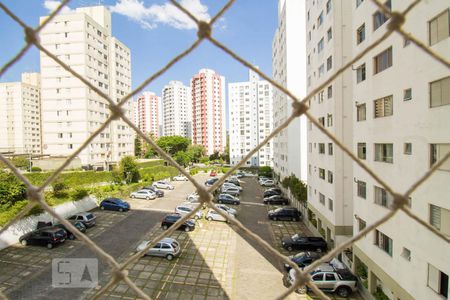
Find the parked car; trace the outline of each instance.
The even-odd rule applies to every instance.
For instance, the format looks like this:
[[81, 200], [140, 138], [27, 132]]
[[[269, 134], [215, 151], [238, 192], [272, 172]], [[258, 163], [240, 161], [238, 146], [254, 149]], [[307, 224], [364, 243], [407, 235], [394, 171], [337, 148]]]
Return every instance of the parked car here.
[[59, 227], [53, 226], [51, 227], [44, 227], [27, 233], [19, 238], [19, 242], [24, 246], [29, 245], [38, 245], [45, 246], [49, 249], [53, 248], [54, 246], [62, 243], [66, 240], [67, 236], [67, 232]]
[[143, 188], [142, 189], [150, 190], [151, 191], [155, 193], [157, 197], [162, 198], [160, 197], [164, 197], [164, 191], [161, 190], [151, 185], [150, 186], [146, 186]]
[[[181, 252], [181, 248], [179, 242], [172, 238], [164, 238], [159, 241], [156, 245], [146, 251], [144, 255], [153, 256], [165, 257], [169, 261], [175, 257], [179, 256]], [[137, 252], [143, 251], [151, 241], [142, 241], [137, 247]]]
[[[300, 252], [295, 255], [289, 256], [289, 259], [293, 262], [300, 268], [302, 269], [309, 265], [313, 262], [318, 259], [322, 256], [321, 254], [316, 252], [307, 251], [305, 252]], [[288, 264], [284, 264], [285, 269], [288, 273], [291, 268], [292, 267]]]
[[136, 198], [150, 200], [150, 199], [154, 199], [156, 198], [156, 194], [153, 192], [147, 189], [142, 189], [135, 192], [132, 192], [130, 195], [131, 198]]
[[282, 240], [282, 247], [289, 251], [297, 250], [310, 251], [323, 252], [327, 251], [327, 243], [323, 238], [319, 237], [313, 237], [301, 236], [298, 234], [296, 234], [291, 237], [284, 237]]
[[153, 185], [154, 186], [157, 188], [164, 189], [173, 190], [174, 188], [174, 186], [173, 186], [168, 183], [164, 181], [156, 181], [158, 182], [154, 182]]
[[186, 176], [179, 174], [181, 175], [178, 175], [174, 177], [173, 178], [174, 181], [188, 181], [188, 178]]
[[221, 193], [223, 194], [219, 194], [219, 195], [217, 198], [217, 202], [221, 204], [229, 204], [238, 205], [240, 204], [240, 200], [238, 198], [226, 193]]
[[[181, 214], [181, 215], [185, 215], [191, 212], [195, 209], [195, 206], [191, 203], [182, 203], [175, 208], [175, 212]], [[193, 218], [197, 220], [202, 218], [203, 216], [201, 209], [194, 214]]]
[[223, 186], [220, 191], [222, 192], [220, 193], [224, 193], [234, 196], [238, 196], [240, 195], [240, 191], [239, 189], [235, 187]]
[[283, 197], [279, 195], [275, 195], [263, 199], [263, 203], [265, 204], [276, 205], [287, 205], [289, 204], [289, 200], [288, 199]]
[[241, 190], [242, 192], [243, 188], [232, 183], [228, 182], [224, 182], [222, 186], [223, 187], [229, 188], [229, 187], [233, 188], [237, 188], [240, 192]]
[[96, 218], [94, 214], [89, 212], [80, 212], [82, 213], [75, 214], [68, 218], [68, 220], [77, 221], [79, 221], [88, 228], [95, 226], [96, 222]]
[[197, 192], [194, 192], [190, 194], [186, 197], [186, 200], [193, 203], [198, 202], [200, 197]]
[[[353, 291], [354, 293], [357, 289], [357, 280], [356, 276], [352, 274], [349, 270], [336, 270], [328, 264], [318, 266], [320, 267], [311, 273], [311, 280], [321, 291], [335, 293], [340, 297], [344, 298], [348, 298]], [[285, 286], [291, 286], [295, 280], [296, 275], [296, 271], [292, 268], [288, 273], [283, 279]], [[297, 292], [306, 292], [306, 288], [302, 288], [304, 289], [297, 290]]]
[[228, 206], [224, 204], [215, 204], [216, 207], [228, 213], [234, 215], [232, 216], [236, 216], [237, 214], [237, 210]]
[[259, 184], [261, 184], [265, 181], [270, 180], [272, 179], [264, 176], [260, 176], [258, 179]]
[[217, 176], [217, 172], [215, 171], [211, 171], [210, 174], [211, 177], [213, 177]]
[[244, 178], [245, 176], [245, 174], [241, 172], [238, 172], [236, 176], [238, 178]]
[[[175, 214], [169, 214], [164, 217], [161, 222], [161, 227], [165, 230], [169, 228], [171, 226], [182, 217], [182, 215], [177, 213], [173, 213]], [[191, 220], [187, 220], [176, 229], [179, 230], [183, 230], [187, 232], [189, 231], [193, 231], [195, 228], [195, 222]]]
[[261, 186], [267, 187], [271, 187], [275, 185], [275, 182], [273, 180], [269, 179], [270, 180], [266, 180], [261, 183]]
[[292, 221], [299, 221], [302, 219], [302, 215], [300, 211], [297, 209], [293, 207], [282, 207], [272, 210], [271, 209], [268, 213], [268, 218], [275, 221], [279, 220]]
[[[62, 224], [55, 224], [54, 227], [57, 227], [63, 229], [67, 234], [67, 238], [71, 239], [69, 240], [73, 240], [76, 238], [75, 234], [64, 225]], [[73, 226], [77, 228], [80, 232], [85, 233], [87, 228], [86, 227], [82, 222], [76, 221], [75, 222], [71, 221], [70, 221]]]
[[280, 188], [278, 187], [272, 187], [265, 189], [264, 193], [265, 192], [272, 191], [272, 192], [276, 192], [280, 194], [282, 194], [282, 192]]
[[130, 206], [129, 203], [121, 199], [117, 198], [105, 198], [100, 204], [100, 209], [105, 210], [114, 210], [119, 211], [121, 212], [130, 210]]
[[206, 181], [205, 180], [205, 185], [208, 186], [212, 186], [215, 182], [219, 180], [219, 178], [215, 177], [216, 178], [212, 178]]
[[[206, 220], [211, 221], [223, 221], [227, 222], [227, 219], [225, 218], [213, 209], [209, 209], [205, 217]], [[234, 215], [230, 214], [229, 215], [226, 211], [222, 211], [230, 217], [234, 217]]]
[[227, 179], [226, 178], [225, 183], [231, 183], [235, 185], [235, 186], [239, 186], [240, 188], [240, 182], [237, 178], [233, 177], [231, 177]]
[[270, 189], [265, 191], [264, 190], [263, 197], [266, 198], [272, 196], [278, 195], [280, 196], [282, 195], [281, 191], [279, 191]]

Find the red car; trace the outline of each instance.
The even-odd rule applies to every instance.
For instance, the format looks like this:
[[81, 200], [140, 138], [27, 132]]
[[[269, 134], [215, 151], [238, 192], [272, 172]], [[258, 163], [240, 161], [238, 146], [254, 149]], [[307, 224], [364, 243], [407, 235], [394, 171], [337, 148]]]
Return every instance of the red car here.
[[218, 176], [217, 175], [216, 171], [211, 171], [210, 174], [211, 178], [212, 177]]

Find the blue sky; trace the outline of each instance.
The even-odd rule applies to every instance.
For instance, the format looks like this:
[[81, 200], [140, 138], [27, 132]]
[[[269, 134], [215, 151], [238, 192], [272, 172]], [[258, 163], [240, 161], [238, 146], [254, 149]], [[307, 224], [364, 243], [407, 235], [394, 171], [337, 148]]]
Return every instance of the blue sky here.
[[[175, 55], [187, 48], [196, 38], [196, 30], [185, 19], [179, 20], [178, 14], [169, 7], [166, 0], [127, 0], [113, 1], [71, 0], [69, 8], [102, 4], [109, 7], [114, 7], [113, 20], [113, 35], [123, 42], [132, 50], [132, 84], [134, 88], [148, 76], [163, 66]], [[271, 45], [277, 22], [277, 0], [237, 0], [214, 29], [214, 36], [250, 62], [259, 66], [262, 71], [271, 76]], [[213, 69], [225, 77], [227, 83], [247, 80], [247, 69], [205, 40], [196, 50], [145, 89], [160, 94], [162, 87], [171, 80], [180, 80], [188, 85], [190, 77], [204, 67]], [[20, 27], [0, 10], [0, 39], [2, 46], [0, 53], [0, 66], [16, 54], [24, 44], [23, 33]], [[29, 25], [36, 26], [40, 16], [47, 15], [49, 10], [57, 1], [31, 0], [7, 0], [2, 2]], [[0, 78], [1, 82], [18, 81], [22, 72], [31, 71], [39, 71], [39, 52], [34, 48]], [[182, 0], [199, 14], [205, 16], [212, 16], [227, 2], [223, 0]]]

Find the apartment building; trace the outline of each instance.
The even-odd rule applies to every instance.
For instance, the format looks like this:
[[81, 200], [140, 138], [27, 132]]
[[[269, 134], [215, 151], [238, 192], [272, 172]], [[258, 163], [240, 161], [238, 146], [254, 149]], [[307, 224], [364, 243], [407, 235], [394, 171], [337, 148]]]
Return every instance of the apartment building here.
[[225, 96], [225, 78], [214, 71], [210, 69], [201, 69], [198, 74], [194, 75], [191, 79], [190, 84], [192, 96], [192, 140], [193, 144], [203, 145], [208, 155], [212, 154], [215, 152], [223, 153], [226, 146], [226, 135]]
[[[448, 68], [439, 63], [410, 42], [394, 34], [367, 54], [352, 67], [353, 96], [345, 100], [353, 104], [353, 149], [360, 159], [396, 191], [403, 193], [426, 172], [438, 160], [450, 151], [450, 73]], [[353, 263], [359, 274], [363, 268], [367, 274], [367, 285], [370, 292], [381, 291], [390, 299], [449, 299], [450, 245], [400, 211], [388, 222], [382, 225], [353, 245]], [[450, 160], [412, 193], [409, 205], [411, 210], [422, 219], [428, 222], [445, 235], [450, 236], [450, 185]], [[426, 1], [418, 4], [408, 15], [403, 28], [443, 57], [450, 58], [449, 17], [449, 1]], [[357, 165], [353, 163], [354, 234], [387, 214], [394, 198], [377, 182]], [[351, 42], [355, 56], [385, 33], [390, 19], [380, 12], [371, 1], [351, 1], [352, 8]], [[392, 11], [404, 11], [412, 1], [388, 1], [383, 4]]]
[[[330, 246], [338, 245], [352, 237], [353, 215], [352, 198], [353, 178], [352, 173], [353, 169], [352, 160], [325, 135], [308, 120], [308, 204], [309, 224], [326, 239]], [[346, 63], [352, 54], [351, 37], [351, 17], [352, 1], [328, 1], [307, 0], [306, 5], [306, 17], [307, 87], [308, 93], [315, 89], [325, 81], [338, 69]], [[349, 148], [352, 148], [352, 124], [353, 103], [347, 99], [352, 99], [352, 71], [348, 70], [311, 98], [309, 111], [318, 121], [324, 127]]]
[[[271, 133], [273, 129], [272, 96], [272, 85], [266, 81], [260, 79], [258, 74], [249, 69], [249, 82], [228, 83], [229, 114], [230, 150], [230, 164], [235, 165], [241, 161], [247, 153], [251, 151]], [[258, 152], [253, 155], [251, 159], [245, 162], [245, 166], [273, 166], [273, 148], [272, 150], [273, 141], [270, 141], [261, 148]]]
[[183, 85], [183, 83], [179, 81], [171, 81], [162, 89], [162, 104], [163, 126], [163, 135], [168, 136], [172, 136], [176, 135], [185, 137], [190, 139], [192, 135], [192, 103], [190, 87]]
[[[272, 48], [272, 59], [273, 79], [289, 90], [298, 97], [303, 97], [306, 93], [306, 79], [304, 69], [306, 62], [306, 56], [304, 44], [305, 38], [305, 7], [303, 1], [291, 0], [279, 0], [278, 11], [278, 25], [273, 39]], [[306, 117], [302, 116], [290, 123], [289, 127], [280, 132], [273, 140], [273, 165], [274, 171], [281, 181], [286, 176], [294, 175], [303, 181], [307, 180], [307, 146]], [[276, 88], [273, 92], [273, 123], [275, 128], [282, 124], [292, 113], [292, 100]]]
[[0, 83], [0, 112], [2, 112], [2, 118], [0, 118], [0, 152], [11, 152], [15, 154], [41, 154], [41, 116], [40, 77], [40, 73], [22, 73], [20, 82]]
[[159, 118], [160, 110], [160, 104], [159, 106], [160, 98], [155, 93], [151, 92], [144, 92], [138, 97], [137, 104], [138, 128], [146, 134], [150, 134], [153, 138], [157, 138], [161, 135], [159, 134], [160, 128]]
[[[122, 43], [111, 35], [112, 30], [111, 13], [103, 6], [78, 8], [65, 14], [58, 14], [40, 33], [40, 38], [42, 45], [77, 72], [110, 97], [117, 102], [131, 91], [131, 57], [130, 50]], [[65, 70], [41, 51], [41, 59], [42, 133], [42, 153], [57, 156], [68, 156], [73, 152], [110, 117], [109, 103]], [[111, 122], [79, 155], [82, 164], [98, 167], [106, 167], [119, 161], [123, 156], [132, 155], [134, 151], [133, 134], [131, 129], [121, 120]], [[123, 107], [128, 118], [132, 119], [132, 104], [130, 100]], [[47, 17], [41, 17], [41, 21]]]

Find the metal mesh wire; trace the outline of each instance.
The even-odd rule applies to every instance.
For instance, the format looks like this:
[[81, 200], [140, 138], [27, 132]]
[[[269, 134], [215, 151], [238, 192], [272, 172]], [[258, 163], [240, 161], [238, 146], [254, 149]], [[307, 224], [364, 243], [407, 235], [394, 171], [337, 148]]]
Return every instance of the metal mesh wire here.
[[[437, 54], [424, 43], [402, 29], [407, 15], [421, 0], [414, 1], [402, 12], [390, 11], [377, 0], [371, 0], [380, 10], [390, 18], [385, 34], [371, 44], [336, 71], [324, 82], [311, 91], [306, 97], [300, 99], [280, 84], [262, 72], [212, 36], [212, 26], [233, 4], [235, 0], [229, 0], [223, 8], [208, 22], [199, 20], [175, 0], [169, 1], [196, 23], [198, 28], [198, 37], [192, 45], [169, 61], [164, 67], [154, 73], [117, 103], [82, 76], [77, 73], [40, 44], [38, 34], [71, 0], [64, 0], [49, 16], [42, 24], [35, 28], [31, 28], [20, 19], [0, 1], [0, 8], [24, 29], [25, 46], [0, 69], [0, 77], [24, 55], [33, 45], [56, 62], [64, 69], [80, 80], [109, 103], [111, 115], [77, 150], [73, 152], [61, 166], [40, 186], [33, 186], [7, 158], [0, 154], [0, 158], [27, 187], [27, 195], [29, 202], [18, 215], [0, 229], [0, 235], [37, 204], [68, 228], [76, 237], [108, 263], [112, 269], [112, 276], [108, 283], [96, 292], [93, 298], [97, 299], [106, 291], [113, 287], [120, 281], [124, 281], [140, 298], [150, 299], [127, 275], [126, 267], [137, 260], [161, 239], [173, 233], [176, 228], [192, 216], [205, 204], [227, 219], [232, 224], [238, 227], [240, 231], [252, 239], [273, 255], [296, 270], [296, 278], [294, 284], [277, 298], [282, 300], [295, 290], [306, 285], [322, 299], [329, 299], [310, 279], [309, 273], [321, 263], [328, 261], [377, 227], [392, 218], [398, 211], [402, 211], [444, 241], [450, 244], [450, 239], [411, 211], [408, 206], [408, 197], [422, 184], [450, 157], [450, 151], [437, 162], [403, 194], [397, 192], [363, 162], [357, 158], [355, 154], [317, 121], [308, 111], [308, 101], [317, 93], [331, 83], [347, 69], [395, 32], [412, 42], [427, 55], [449, 68], [450, 64], [448, 59]], [[249, 159], [262, 147], [295, 119], [304, 114], [315, 126], [349, 156], [389, 193], [393, 195], [394, 200], [389, 212], [381, 218], [352, 237], [303, 270], [299, 269], [297, 265], [235, 219], [229, 217], [212, 204], [212, 194], [229, 176]], [[149, 84], [190, 53], [205, 39], [248, 68], [254, 71], [286, 95], [292, 99], [293, 113], [256, 147], [245, 156], [238, 164], [233, 167], [212, 186], [207, 188], [198, 182], [168, 154], [158, 147], [154, 141], [143, 133], [133, 122], [128, 119], [121, 108], [127, 101], [140, 92]], [[125, 122], [163, 158], [185, 175], [195, 187], [200, 197], [200, 204], [190, 213], [184, 216], [168, 229], [154, 238], [145, 249], [135, 254], [120, 264], [85, 235], [81, 233], [70, 223], [59, 215], [44, 201], [42, 193], [83, 149], [112, 121], [120, 118]], [[8, 298], [0, 292], [0, 298]]]

